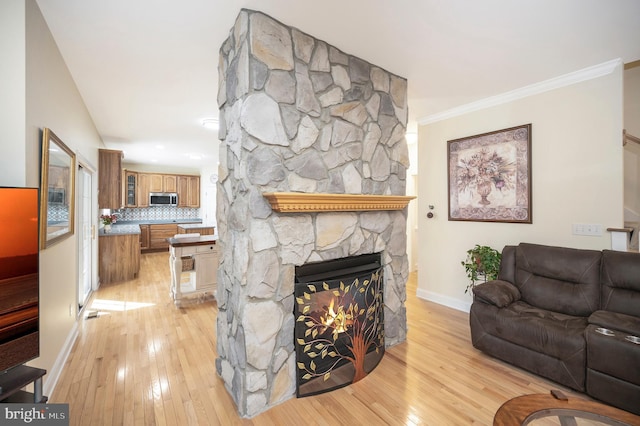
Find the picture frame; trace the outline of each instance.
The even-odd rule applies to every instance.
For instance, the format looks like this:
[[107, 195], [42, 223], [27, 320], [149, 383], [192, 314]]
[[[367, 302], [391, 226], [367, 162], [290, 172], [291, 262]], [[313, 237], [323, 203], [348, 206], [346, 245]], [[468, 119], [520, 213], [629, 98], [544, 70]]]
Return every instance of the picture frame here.
[[75, 154], [49, 128], [44, 128], [42, 136], [41, 168], [40, 205], [40, 248], [45, 249], [65, 239], [74, 234], [75, 202], [74, 184], [75, 180]]
[[530, 123], [514, 127], [448, 141], [447, 145], [448, 175], [448, 217], [450, 221], [469, 221], [519, 223], [532, 223], [531, 148], [532, 125]]

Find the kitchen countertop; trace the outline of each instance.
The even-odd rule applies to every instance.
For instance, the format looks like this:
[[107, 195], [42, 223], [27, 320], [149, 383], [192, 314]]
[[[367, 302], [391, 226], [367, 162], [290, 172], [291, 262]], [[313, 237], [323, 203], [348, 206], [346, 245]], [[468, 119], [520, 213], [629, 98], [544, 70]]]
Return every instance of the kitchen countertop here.
[[216, 244], [217, 237], [213, 235], [205, 235], [203, 236], [196, 237], [168, 238], [167, 240], [171, 246], [175, 247], [192, 246], [201, 245]]
[[192, 229], [211, 228], [215, 228], [215, 226], [213, 225], [207, 225], [200, 223], [194, 223], [192, 224], [180, 224], [179, 223], [178, 228], [187, 229]]
[[99, 229], [99, 236], [107, 236], [128, 235], [139, 234], [141, 233], [139, 225], [135, 224], [115, 224], [111, 226], [111, 231], [107, 233], [104, 231], [104, 227]]
[[104, 228], [99, 228], [99, 236], [129, 235], [134, 234], [139, 234], [141, 233], [139, 225], [164, 224], [172, 224], [174, 223], [182, 225], [184, 224], [202, 227], [201, 223], [203, 219], [162, 219], [160, 220], [124, 220], [118, 221], [112, 225], [111, 231], [107, 233], [104, 232]]
[[183, 219], [177, 218], [179, 219], [169, 219], [147, 220], [119, 220], [116, 222], [116, 226], [123, 225], [129, 225], [152, 224], [170, 224], [174, 223], [179, 224], [198, 224], [202, 223], [202, 219], [197, 218]]

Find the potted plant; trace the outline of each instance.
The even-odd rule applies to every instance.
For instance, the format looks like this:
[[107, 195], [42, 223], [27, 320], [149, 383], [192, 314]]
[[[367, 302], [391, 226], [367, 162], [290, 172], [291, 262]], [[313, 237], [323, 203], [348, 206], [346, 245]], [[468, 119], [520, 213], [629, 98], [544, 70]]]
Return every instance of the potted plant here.
[[499, 271], [501, 256], [500, 252], [488, 246], [481, 246], [476, 244], [474, 248], [468, 250], [466, 260], [460, 263], [465, 269], [467, 276], [471, 282], [465, 289], [465, 294], [475, 286], [477, 281], [483, 280], [483, 282], [496, 279]]
[[116, 222], [117, 217], [114, 213], [109, 215], [101, 215], [100, 218], [104, 226], [105, 230], [105, 232], [109, 232], [111, 229], [111, 225]]

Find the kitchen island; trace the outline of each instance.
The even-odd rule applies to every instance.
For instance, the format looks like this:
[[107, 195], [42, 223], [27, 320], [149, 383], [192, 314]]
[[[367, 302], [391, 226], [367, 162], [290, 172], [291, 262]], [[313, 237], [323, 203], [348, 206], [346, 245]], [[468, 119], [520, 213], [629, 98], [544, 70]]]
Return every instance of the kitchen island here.
[[179, 225], [188, 225], [201, 226], [202, 219], [192, 218], [194, 219], [167, 219], [145, 220], [119, 220], [111, 226], [110, 231], [105, 231], [105, 227], [98, 230], [99, 240], [98, 246], [99, 252], [99, 274], [100, 282], [104, 284], [129, 280], [137, 278], [139, 272], [141, 252], [167, 250], [169, 246], [167, 239], [177, 234]]
[[[176, 306], [180, 306], [185, 296], [198, 295], [203, 295], [207, 293], [215, 294], [217, 283], [217, 273], [219, 258], [219, 251], [216, 243], [217, 237], [212, 235], [196, 236], [188, 236], [188, 234], [184, 237], [167, 238], [170, 248], [170, 259], [171, 281], [170, 294]], [[183, 273], [187, 276], [183, 280]]]

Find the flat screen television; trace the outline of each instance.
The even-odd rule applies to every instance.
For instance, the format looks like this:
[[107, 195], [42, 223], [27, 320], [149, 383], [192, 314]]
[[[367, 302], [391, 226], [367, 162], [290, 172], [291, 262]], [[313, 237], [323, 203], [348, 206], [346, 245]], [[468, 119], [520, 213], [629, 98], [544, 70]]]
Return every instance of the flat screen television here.
[[0, 372], [22, 364], [39, 356], [39, 189], [35, 188], [0, 187]]

